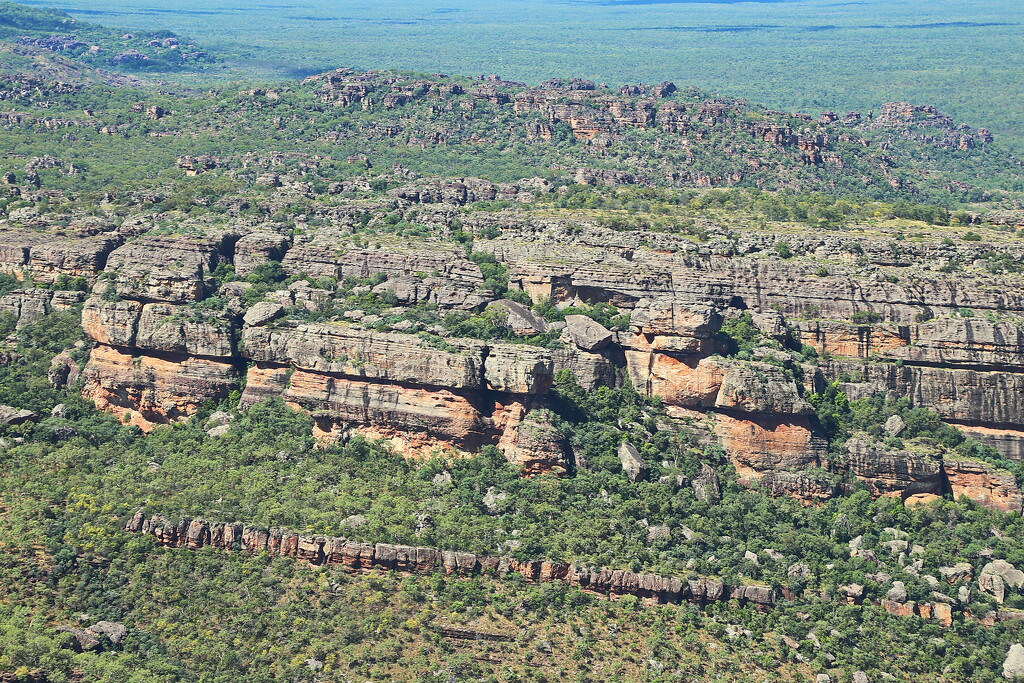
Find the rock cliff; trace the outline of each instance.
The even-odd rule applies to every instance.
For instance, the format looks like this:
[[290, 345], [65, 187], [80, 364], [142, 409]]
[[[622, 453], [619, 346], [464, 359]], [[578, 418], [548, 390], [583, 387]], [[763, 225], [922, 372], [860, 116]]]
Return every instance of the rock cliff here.
[[[948, 238], [903, 242], [894, 257], [893, 241], [864, 234], [854, 248], [838, 234], [793, 235], [782, 255], [774, 235], [716, 227], [705, 240], [654, 230], [621, 231], [513, 210], [453, 215], [464, 190], [437, 190], [427, 205], [408, 188], [380, 200], [314, 208], [320, 217], [296, 235], [269, 221], [240, 220], [178, 234], [155, 233], [139, 218], [117, 226], [100, 222], [48, 241], [46, 228], [16, 231], [0, 252], [3, 272], [35, 284], [80, 278], [84, 292], [26, 288], [0, 296], [0, 308], [24, 322], [83, 301], [82, 326], [95, 345], [82, 375], [84, 395], [145, 429], [186, 418], [202, 404], [240, 392], [243, 407], [273, 396], [314, 414], [319, 439], [342, 439], [357, 433], [388, 440], [412, 456], [448, 449], [467, 454], [492, 444], [528, 473], [571, 471], [575, 464], [555, 421], [547, 419], [555, 373], [570, 370], [586, 391], [628, 384], [661, 402], [670, 417], [707, 420], [706, 431], [720, 443], [744, 484], [813, 501], [836, 494], [838, 479], [860, 480], [875, 494], [912, 499], [963, 494], [993, 508], [1020, 511], [1020, 491], [1013, 477], [982, 462], [854, 440], [835, 462], [807, 396], [834, 379], [851, 399], [881, 392], [905, 397], [1014, 460], [1024, 455], [1024, 337], [1015, 317], [1024, 312], [1024, 285], [1015, 274], [987, 271], [995, 246], [964, 244], [951, 249]], [[425, 227], [409, 238], [363, 237], [359, 230], [414, 219]], [[974, 259], [980, 266], [953, 274], [929, 265], [950, 257]], [[614, 325], [578, 313], [593, 305], [616, 314]], [[1008, 245], [1004, 258], [1021, 258], [1024, 251]], [[464, 188], [491, 197], [486, 187], [463, 183]], [[732, 336], [738, 323], [750, 327], [742, 339]], [[541, 318], [544, 307], [568, 315]]]

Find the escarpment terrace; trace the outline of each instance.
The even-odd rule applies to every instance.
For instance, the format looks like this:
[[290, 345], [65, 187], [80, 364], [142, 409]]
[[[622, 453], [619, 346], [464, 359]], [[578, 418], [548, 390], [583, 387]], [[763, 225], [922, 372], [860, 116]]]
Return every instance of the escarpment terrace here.
[[[1015, 461], [1024, 451], [1024, 357], [1019, 320], [1024, 311], [1024, 283], [1016, 272], [994, 272], [984, 264], [1024, 254], [1016, 244], [955, 243], [943, 232], [898, 242], [878, 228], [861, 228], [855, 239], [840, 232], [792, 235], [781, 254], [775, 234], [719, 228], [705, 239], [639, 228], [625, 232], [520, 210], [461, 214], [443, 203], [429, 207], [393, 200], [375, 206], [362, 202], [359, 226], [350, 224], [350, 210], [324, 205], [300, 233], [272, 221], [189, 228], [194, 234], [163, 235], [128, 222], [50, 243], [43, 230], [8, 230], [2, 269], [28, 282], [84, 282], [92, 293], [28, 288], [3, 295], [0, 306], [25, 324], [39, 315], [84, 301], [81, 323], [94, 346], [82, 374], [84, 396], [144, 429], [188, 418], [204, 403], [236, 396], [243, 407], [275, 396], [314, 415], [317, 437], [328, 442], [357, 434], [386, 439], [408, 456], [495, 446], [528, 473], [567, 472], [582, 465], [551, 420], [555, 377], [567, 370], [585, 391], [628, 384], [660, 402], [668, 417], [658, 429], [699, 432], [721, 444], [743, 483], [810, 500], [829, 498], [859, 480], [875, 493], [916, 501], [962, 493], [987, 506], [1019, 513], [1022, 497], [1013, 476], [984, 460], [965, 465], [961, 456], [933, 445], [924, 461], [895, 446], [854, 440], [837, 457], [808, 399], [833, 382], [852, 399], [887, 392], [927, 409]], [[418, 220], [424, 233], [406, 239], [382, 230], [399, 216]]]

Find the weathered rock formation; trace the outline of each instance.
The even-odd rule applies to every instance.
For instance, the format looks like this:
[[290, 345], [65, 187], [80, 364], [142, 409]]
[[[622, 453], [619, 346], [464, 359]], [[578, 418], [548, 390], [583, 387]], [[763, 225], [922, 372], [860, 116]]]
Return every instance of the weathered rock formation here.
[[661, 602], [693, 601], [700, 604], [732, 599], [766, 608], [775, 605], [777, 598], [775, 588], [763, 585], [744, 585], [729, 587], [716, 578], [692, 578], [685, 581], [679, 578], [621, 570], [593, 568], [540, 560], [518, 560], [514, 558], [391, 544], [358, 542], [337, 537], [305, 535], [278, 528], [267, 529], [236, 523], [216, 523], [198, 519], [172, 521], [160, 516], [147, 517], [139, 511], [125, 525], [125, 531], [153, 536], [160, 545], [173, 548], [197, 549], [208, 546], [224, 550], [287, 556], [316, 565], [338, 566], [352, 572], [380, 569], [411, 573], [438, 572], [460, 576], [491, 574], [499, 576], [518, 574], [533, 583], [561, 581], [584, 590], [607, 595], [632, 595]]
[[[608, 596], [632, 595], [661, 603], [691, 602], [701, 604], [733, 600], [762, 609], [772, 608], [781, 600], [792, 600], [795, 596], [786, 586], [780, 590], [768, 584], [746, 581], [731, 586], [714, 577], [677, 577], [635, 572], [629, 570], [588, 567], [570, 563], [520, 559], [424, 547], [359, 541], [338, 537], [297, 533], [278, 527], [267, 528], [236, 523], [222, 523], [183, 518], [172, 520], [160, 515], [147, 516], [141, 509], [124, 524], [124, 531], [151, 536], [160, 546], [193, 550], [209, 547], [231, 552], [260, 553], [289, 557], [317, 566], [335, 566], [352, 573], [386, 569], [408, 574], [438, 572], [461, 577], [485, 574], [501, 577], [518, 574], [531, 583], [563, 582], [582, 590]], [[884, 598], [876, 603], [893, 615], [933, 619], [945, 628], [952, 625], [959, 603], [935, 591], [933, 601], [916, 603], [910, 600], [903, 582], [894, 581]], [[995, 561], [986, 566], [979, 580], [982, 589], [995, 594], [1001, 602], [1006, 587], [1022, 586], [1021, 573], [1004, 561]], [[864, 603], [864, 586], [841, 586], [833, 597], [827, 592], [814, 594], [820, 598], [843, 600], [855, 604]], [[809, 567], [797, 564], [789, 568], [791, 577], [811, 578]], [[969, 575], [948, 580], [970, 579]]]
[[[490, 195], [486, 185], [463, 180], [461, 186], [418, 182], [383, 199], [316, 206], [301, 235], [273, 222], [244, 221], [160, 235], [141, 217], [116, 226], [98, 219], [57, 229], [13, 227], [0, 253], [0, 270], [28, 281], [60, 284], [80, 277], [93, 293], [82, 309], [83, 328], [96, 345], [84, 373], [84, 394], [143, 428], [189, 417], [203, 401], [224, 399], [244, 384], [243, 407], [274, 395], [314, 414], [320, 438], [341, 438], [357, 432], [387, 439], [409, 454], [495, 445], [532, 472], [574, 467], [570, 452], [558, 458], [554, 433], [535, 440], [516, 430], [520, 420], [551, 407], [548, 396], [555, 372], [569, 369], [587, 391], [630, 383], [676, 417], [704, 417], [745, 483], [812, 502], [841, 491], [836, 477], [859, 477], [873, 493], [920, 501], [934, 495], [966, 495], [992, 508], [1020, 510], [1016, 482], [989, 466], [946, 455], [929, 459], [912, 450], [852, 446], [848, 461], [832, 463], [806, 395], [837, 379], [851, 399], [887, 391], [925, 407], [1013, 460], [1024, 455], [1024, 339], [1014, 317], [1024, 312], [1024, 287], [1012, 273], [948, 272], [928, 266], [954, 257], [981, 263], [992, 257], [992, 245], [893, 240], [864, 237], [855, 245], [832, 233], [788, 237], [789, 260], [777, 257], [775, 235], [712, 228], [705, 242], [674, 233], [575, 226], [519, 211], [459, 213], [459, 203]], [[403, 316], [428, 309], [444, 316], [480, 314], [522, 339], [539, 335], [552, 348], [459, 338]], [[85, 293], [27, 288], [0, 296], [0, 309], [26, 322], [82, 302]], [[619, 308], [613, 330], [579, 313], [553, 323], [521, 303], [524, 296], [559, 307], [601, 304]], [[595, 90], [543, 87], [512, 105], [545, 112], [567, 104], [548, 95], [591, 98]], [[748, 312], [761, 344], [736, 355], [722, 331]], [[345, 297], [360, 293], [389, 302], [382, 316], [334, 308], [342, 296], [332, 277], [345, 281]], [[266, 272], [294, 276], [277, 291], [263, 283], [223, 280], [226, 273], [251, 274], [268, 261], [281, 263]], [[610, 105], [610, 125], [653, 125], [639, 109]], [[430, 229], [399, 238], [378, 231], [368, 240], [362, 231], [414, 220]], [[687, 112], [696, 120], [723, 117], [730, 108], [721, 103]], [[345, 72], [323, 82], [344, 95], [357, 75]], [[814, 365], [788, 352], [802, 343], [822, 354]], [[276, 169], [274, 160], [248, 159], [260, 173]], [[506, 299], [494, 292], [505, 273], [513, 295]], [[415, 99], [437, 90], [433, 81], [406, 94]], [[784, 141], [792, 132], [767, 129], [756, 134]], [[1007, 246], [1006, 257], [1019, 260], [1024, 251]], [[473, 236], [471, 252], [459, 242]]]

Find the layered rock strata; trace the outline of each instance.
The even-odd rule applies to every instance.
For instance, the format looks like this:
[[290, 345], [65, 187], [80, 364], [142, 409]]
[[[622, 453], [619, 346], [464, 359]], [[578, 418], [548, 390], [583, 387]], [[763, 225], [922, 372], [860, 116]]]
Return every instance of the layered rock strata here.
[[[316, 209], [325, 220], [294, 237], [279, 225], [240, 222], [189, 236], [154, 234], [141, 218], [116, 226], [90, 222], [73, 235], [15, 229], [0, 254], [0, 270], [28, 280], [47, 283], [80, 276], [94, 292], [83, 308], [83, 327], [97, 346], [84, 373], [86, 395], [144, 428], [187, 417], [202, 401], [223, 399], [243, 385], [242, 406], [273, 395], [315, 414], [318, 435], [331, 439], [356, 431], [389, 439], [403, 452], [425, 453], [434, 447], [470, 452], [491, 443], [530, 461], [516, 441], [515, 424], [534, 410], [545, 410], [554, 372], [569, 369], [587, 391], [628, 382], [678, 416], [711, 415], [712, 430], [746, 483], [811, 500], [827, 497], [836, 488], [821, 468], [844, 472], [847, 465], [830, 463], [805, 394], [836, 378], [851, 399], [887, 391], [938, 411], [941, 417], [1015, 460], [1024, 454], [1024, 338], [1013, 316], [1024, 313], [1024, 286], [1008, 274], [969, 276], [916, 266], [958, 257], [984, 263], [994, 246], [905, 241], [895, 253], [891, 241], [865, 237], [852, 246], [848, 238], [831, 234], [787, 237], [793, 259], [775, 257], [776, 235], [717, 232], [704, 243], [672, 233], [615, 231], [597, 225], [572, 231], [562, 221], [513, 212], [458, 214], [444, 191], [435, 203], [410, 205], [402, 192], [379, 206], [366, 201]], [[480, 313], [492, 303], [513, 334], [558, 336], [556, 325], [487, 288], [498, 273], [507, 273], [509, 289], [558, 307], [611, 303], [626, 320], [613, 331], [579, 314], [566, 316], [559, 349], [483, 341], [411, 334], [425, 327], [409, 320], [393, 327], [379, 316], [342, 316], [316, 323], [295, 320], [330, 309], [337, 296], [331, 278], [345, 279], [347, 290], [395, 303], [387, 315], [400, 318], [406, 309]], [[16, 316], [20, 324], [82, 301], [82, 292], [27, 289], [0, 295], [0, 309]], [[974, 475], [966, 465], [952, 473], [947, 493], [958, 489], [998, 507], [1012, 507], [1013, 490], [995, 483], [1002, 474]], [[749, 312], [766, 345], [742, 359], [723, 357], [722, 325]], [[252, 298], [253, 282], [221, 281], [225, 273], [249, 274], [269, 260], [281, 262], [284, 274], [315, 276]], [[367, 241], [358, 231], [413, 212], [433, 236], [397, 239], [382, 233]], [[812, 347], [823, 356], [817, 364], [800, 364], [778, 349], [781, 344]], [[473, 258], [452, 238], [456, 217], [462, 236], [473, 234]], [[540, 438], [537, 448], [552, 454], [551, 467], [573, 467], [571, 452], [561, 462]], [[869, 482], [887, 480], [887, 464], [879, 472], [855, 474]], [[827, 275], [815, 264], [828, 261]]]
[[661, 602], [689, 601], [703, 603], [734, 599], [764, 607], [774, 606], [777, 599], [775, 590], [769, 586], [755, 585], [727, 586], [715, 578], [682, 579], [632, 571], [591, 568], [564, 563], [539, 560], [518, 560], [514, 558], [391, 544], [359, 542], [336, 537], [299, 534], [278, 528], [267, 529], [236, 523], [216, 523], [198, 519], [172, 521], [160, 516], [147, 517], [140, 511], [126, 523], [125, 531], [153, 536], [159, 544], [167, 547], [197, 549], [208, 546], [224, 550], [285, 556], [317, 565], [337, 566], [351, 572], [381, 569], [410, 573], [442, 572], [459, 576], [490, 574], [501, 576], [519, 574], [532, 583], [561, 581], [584, 590], [607, 595], [632, 595]]

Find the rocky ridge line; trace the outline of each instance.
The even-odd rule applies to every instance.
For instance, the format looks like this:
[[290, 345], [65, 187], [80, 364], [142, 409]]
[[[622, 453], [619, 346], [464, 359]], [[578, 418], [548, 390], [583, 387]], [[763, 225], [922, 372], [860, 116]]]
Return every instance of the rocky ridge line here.
[[[302, 534], [277, 527], [267, 528], [235, 522], [223, 523], [182, 517], [176, 523], [161, 515], [148, 516], [140, 509], [123, 525], [126, 532], [151, 536], [163, 547], [197, 550], [207, 546], [227, 551], [268, 554], [295, 558], [315, 566], [335, 566], [352, 573], [381, 569], [409, 574], [442, 571], [448, 575], [464, 577], [490, 573], [502, 577], [518, 573], [531, 583], [563, 582], [587, 592], [609, 597], [631, 595], [661, 604], [688, 602], [699, 604], [736, 600], [763, 610], [774, 607], [780, 599], [793, 600], [798, 597], [792, 590], [755, 583], [730, 586], [714, 577], [682, 578], [541, 560], [518, 560], [514, 558], [394, 544], [361, 542], [333, 536]], [[895, 582], [886, 597], [877, 604], [896, 616], [918, 616], [924, 619], [934, 619], [947, 628], [953, 623], [955, 605], [942, 601], [916, 603], [908, 600], [900, 582]], [[1019, 572], [1003, 561], [999, 566], [992, 562], [982, 572], [980, 583], [989, 593], [994, 585], [1001, 596], [1004, 585], [1020, 586]], [[865, 598], [863, 585], [839, 586], [833, 598], [851, 604], [875, 604]], [[1000, 611], [985, 615], [979, 622], [989, 626], [997, 621], [1021, 618], [1017, 613]], [[970, 569], [952, 576], [952, 581], [970, 580]], [[834, 599], [827, 593], [810, 591], [820, 599]], [[801, 566], [798, 562], [790, 568], [790, 573]]]

